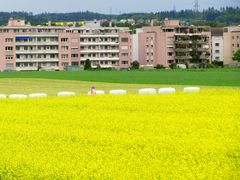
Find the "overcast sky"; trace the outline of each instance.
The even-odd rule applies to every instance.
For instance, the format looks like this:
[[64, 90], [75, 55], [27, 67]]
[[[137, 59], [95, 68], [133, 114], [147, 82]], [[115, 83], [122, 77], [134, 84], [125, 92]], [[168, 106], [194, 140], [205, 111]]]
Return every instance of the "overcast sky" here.
[[[13, 11], [26, 11], [35, 13], [48, 12], [69, 12], [84, 11], [88, 10], [90, 11], [108, 14], [111, 12], [114, 14], [133, 12], [154, 12], [168, 10], [172, 10], [175, 5], [176, 10], [187, 9], [193, 9], [194, 0], [6, 0], [0, 0], [0, 11], [4, 11], [8, 12]], [[199, 0], [200, 10], [205, 9], [209, 7], [213, 7], [217, 8], [229, 6], [240, 6], [240, 0]]]

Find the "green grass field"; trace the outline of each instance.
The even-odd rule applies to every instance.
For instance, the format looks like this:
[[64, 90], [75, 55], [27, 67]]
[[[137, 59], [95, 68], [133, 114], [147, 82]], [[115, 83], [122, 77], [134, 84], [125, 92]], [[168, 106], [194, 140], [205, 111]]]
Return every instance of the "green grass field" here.
[[[117, 89], [124, 89], [128, 91], [128, 94], [134, 94], [138, 93], [138, 90], [142, 88], [154, 88], [158, 89], [164, 87], [168, 87], [171, 85], [153, 84], [127, 84], [115, 83], [93, 82], [76, 81], [68, 80], [60, 80], [42, 79], [10, 78], [4, 78], [0, 80], [0, 94], [21, 94], [42, 93], [46, 93], [50, 96], [56, 96], [57, 93], [61, 91], [72, 91], [78, 94], [86, 94], [90, 90], [91, 86], [95, 86], [99, 90], [104, 90], [107, 94], [110, 90]], [[223, 86], [201, 86], [202, 90], [209, 89], [221, 89]], [[182, 91], [184, 85], [172, 85], [170, 86], [176, 88], [178, 92]], [[223, 88], [234, 89], [239, 89], [239, 87], [232, 87], [228, 86]]]
[[0, 73], [0, 78], [34, 78], [45, 79], [68, 80], [84, 81], [93, 82], [106, 82], [110, 83], [147, 84], [180, 85], [191, 85], [214, 86], [240, 86], [240, 69], [209, 69], [207, 70], [174, 70], [144, 71], [91, 71], [69, 72], [4, 72]]

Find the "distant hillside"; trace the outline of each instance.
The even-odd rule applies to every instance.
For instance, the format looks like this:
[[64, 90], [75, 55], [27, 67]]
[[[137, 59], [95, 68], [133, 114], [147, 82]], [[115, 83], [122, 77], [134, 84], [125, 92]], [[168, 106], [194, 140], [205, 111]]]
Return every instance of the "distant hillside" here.
[[0, 12], [0, 24], [2, 25], [7, 24], [8, 19], [11, 17], [17, 18], [21, 18], [31, 22], [33, 24], [40, 24], [45, 23], [50, 20], [51, 21], [78, 21], [83, 20], [106, 19], [114, 19], [118, 20], [125, 19], [144, 20], [153, 19], [162, 20], [166, 17], [170, 19], [179, 19], [190, 23], [197, 22], [201, 24], [212, 24], [213, 26], [219, 23], [220, 24], [229, 25], [236, 24], [240, 24], [240, 7], [226, 7], [219, 10], [212, 8], [207, 9], [200, 12], [196, 12], [192, 10], [171, 11], [167, 11], [154, 13], [132, 13], [117, 15], [110, 15], [90, 12], [88, 11], [84, 12], [62, 13], [46, 13], [38, 14], [34, 15], [33, 13], [25, 12]]

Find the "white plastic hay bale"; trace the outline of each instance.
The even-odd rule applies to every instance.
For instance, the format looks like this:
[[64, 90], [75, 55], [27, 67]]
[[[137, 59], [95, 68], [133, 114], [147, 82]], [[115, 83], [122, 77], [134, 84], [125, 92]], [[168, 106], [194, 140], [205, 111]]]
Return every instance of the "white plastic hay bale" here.
[[6, 99], [7, 97], [8, 96], [4, 94], [0, 94], [0, 99]]
[[60, 92], [56, 95], [60, 97], [74, 96], [77, 94], [74, 92]]
[[104, 95], [105, 93], [105, 91], [101, 90], [96, 90], [96, 94], [99, 95]]
[[12, 94], [8, 96], [10, 97], [8, 98], [13, 99], [25, 99], [29, 96], [22, 94]]
[[[95, 93], [96, 91], [95, 95], [104, 95], [105, 93], [105, 91], [101, 90], [96, 90]], [[91, 95], [91, 91], [90, 92], [89, 90], [88, 95]]]
[[123, 95], [127, 94], [127, 91], [125, 90], [111, 90], [110, 89], [109, 94], [114, 95]]
[[157, 94], [157, 90], [153, 88], [146, 88], [142, 89], [139, 89], [139, 92], [138, 93], [142, 95], [146, 95], [149, 94], [149, 95], [153, 94]]
[[176, 93], [176, 89], [174, 88], [168, 87], [170, 88], [160, 88], [158, 91], [159, 94], [172, 94]]
[[29, 94], [29, 98], [43, 98], [47, 97], [47, 94], [43, 93], [31, 93], [33, 94]]
[[185, 92], [190, 92], [188, 93], [196, 92], [200, 92], [200, 87], [186, 87], [182, 90]]

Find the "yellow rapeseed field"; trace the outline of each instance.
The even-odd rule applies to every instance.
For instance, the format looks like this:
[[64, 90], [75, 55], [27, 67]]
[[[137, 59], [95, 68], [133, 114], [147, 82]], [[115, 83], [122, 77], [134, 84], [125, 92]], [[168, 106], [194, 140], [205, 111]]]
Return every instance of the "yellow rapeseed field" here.
[[150, 95], [144, 96], [136, 95], [114, 96], [107, 95], [101, 96], [92, 96], [82, 95], [74, 97], [62, 98], [52, 97], [44, 99], [9, 100], [0, 100], [0, 179], [135, 179], [239, 179], [240, 175], [240, 90], [206, 90], [200, 93], [194, 94], [178, 93], [174, 95]]

